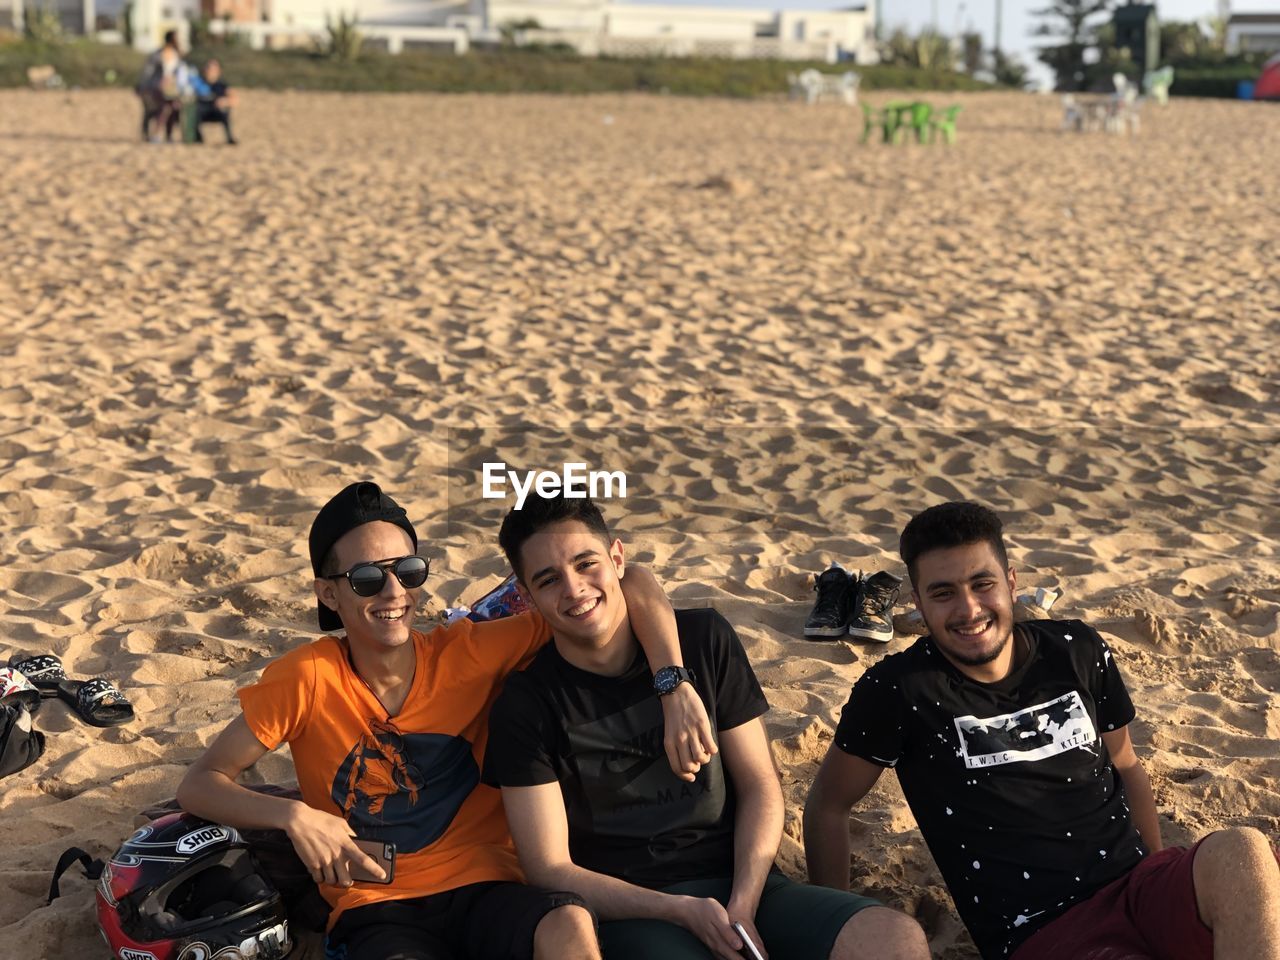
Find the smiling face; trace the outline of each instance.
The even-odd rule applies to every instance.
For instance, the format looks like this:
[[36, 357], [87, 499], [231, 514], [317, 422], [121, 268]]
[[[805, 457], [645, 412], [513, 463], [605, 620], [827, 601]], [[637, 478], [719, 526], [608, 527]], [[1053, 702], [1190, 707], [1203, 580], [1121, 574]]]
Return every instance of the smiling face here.
[[592, 665], [599, 666], [610, 648], [619, 651], [632, 642], [626, 608], [620, 585], [625, 566], [622, 544], [617, 538], [610, 544], [578, 520], [564, 520], [544, 527], [526, 539], [520, 549], [522, 587], [529, 599], [551, 626], [559, 649], [573, 663], [575, 650]]
[[916, 558], [913, 597], [938, 648], [960, 671], [981, 682], [996, 682], [1008, 674], [1013, 665], [1013, 598], [1016, 580], [1013, 570], [1003, 568], [991, 544], [983, 541], [959, 546], [929, 550]]
[[[318, 599], [340, 616], [351, 645], [390, 651], [408, 642], [421, 588], [407, 589], [389, 572], [381, 591], [372, 597], [362, 597], [356, 594], [345, 577], [332, 579], [316, 578], [315, 588]], [[403, 529], [389, 522], [375, 521], [353, 528], [334, 544], [333, 551], [337, 572], [344, 572], [363, 562], [382, 562], [414, 554], [412, 541]]]

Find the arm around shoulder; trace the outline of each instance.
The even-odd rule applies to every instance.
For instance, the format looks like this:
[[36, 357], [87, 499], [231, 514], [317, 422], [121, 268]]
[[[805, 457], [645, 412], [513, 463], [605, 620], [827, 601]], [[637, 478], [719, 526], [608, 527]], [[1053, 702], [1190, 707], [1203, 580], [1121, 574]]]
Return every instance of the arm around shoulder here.
[[[655, 576], [646, 568], [629, 563], [621, 583], [632, 628], [653, 670], [669, 666], [684, 666], [678, 631], [673, 609]], [[699, 768], [718, 751], [705, 705], [690, 684], [681, 683], [674, 691], [661, 698], [664, 718], [664, 745], [672, 771], [683, 780], [692, 782]]]

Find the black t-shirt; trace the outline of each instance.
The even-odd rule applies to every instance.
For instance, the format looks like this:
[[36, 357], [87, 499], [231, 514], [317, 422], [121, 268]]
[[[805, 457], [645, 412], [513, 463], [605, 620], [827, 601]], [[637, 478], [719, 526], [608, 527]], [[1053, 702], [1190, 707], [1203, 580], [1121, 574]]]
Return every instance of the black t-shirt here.
[[220, 98], [227, 96], [228, 86], [224, 81], [219, 80], [211, 83], [206, 81], [209, 92], [199, 98], [202, 101], [210, 104], [214, 103]]
[[1135, 712], [1110, 651], [1097, 632], [1083, 622], [1044, 620], [1017, 625], [1030, 648], [1024, 662], [1000, 683], [984, 684], [962, 675], [925, 636], [904, 652], [882, 659], [858, 680], [843, 711], [834, 742], [847, 753], [896, 770], [903, 792], [965, 923], [985, 960], [1002, 960], [1029, 935], [1077, 902], [1130, 870], [1147, 852], [1130, 818], [1121, 782], [1100, 735], [1129, 724]]
[[[653, 690], [650, 668], [642, 652], [622, 676], [604, 677], [569, 665], [551, 642], [540, 651], [526, 670], [510, 675], [492, 710], [482, 780], [493, 786], [529, 786], [559, 781], [566, 808], [571, 858], [578, 866], [652, 889], [687, 880], [732, 876], [735, 795], [718, 754], [701, 768], [692, 784], [678, 779], [670, 769], [663, 744], [664, 729], [661, 705]], [[684, 664], [694, 671], [696, 687], [718, 731], [731, 729], [763, 715], [769, 707], [733, 627], [713, 609], [675, 611]]]

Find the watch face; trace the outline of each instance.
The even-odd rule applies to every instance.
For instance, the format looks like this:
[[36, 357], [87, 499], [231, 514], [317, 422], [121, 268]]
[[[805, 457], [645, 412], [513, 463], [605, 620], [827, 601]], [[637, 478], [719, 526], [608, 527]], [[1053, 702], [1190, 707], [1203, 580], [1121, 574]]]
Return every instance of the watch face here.
[[683, 667], [670, 666], [659, 669], [654, 676], [654, 689], [660, 696], [671, 693], [683, 682], [694, 682], [693, 672]]

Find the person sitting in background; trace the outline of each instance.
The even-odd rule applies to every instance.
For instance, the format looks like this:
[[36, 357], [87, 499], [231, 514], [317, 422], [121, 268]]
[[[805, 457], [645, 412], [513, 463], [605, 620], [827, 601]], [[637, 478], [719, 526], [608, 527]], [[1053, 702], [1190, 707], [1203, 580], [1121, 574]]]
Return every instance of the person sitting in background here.
[[197, 75], [193, 81], [197, 99], [196, 106], [195, 141], [202, 144], [204, 140], [201, 131], [201, 125], [208, 123], [219, 123], [223, 126], [227, 144], [234, 145], [238, 142], [232, 134], [230, 112], [237, 102], [236, 93], [230, 89], [222, 78], [221, 62], [211, 58], [205, 65], [202, 75]]
[[167, 144], [173, 141], [173, 134], [181, 119], [183, 99], [192, 93], [191, 81], [194, 74], [189, 66], [182, 58], [176, 47], [166, 47], [161, 52], [161, 68], [154, 88], [158, 105], [156, 125], [164, 130], [164, 139]]
[[153, 142], [159, 138], [155, 131], [161, 122], [169, 120], [165, 114], [168, 103], [164, 95], [164, 83], [166, 70], [173, 70], [172, 64], [181, 60], [176, 31], [171, 30], [165, 33], [162, 47], [148, 56], [140, 73], [135, 89], [142, 103], [143, 109], [141, 128], [143, 142]]

